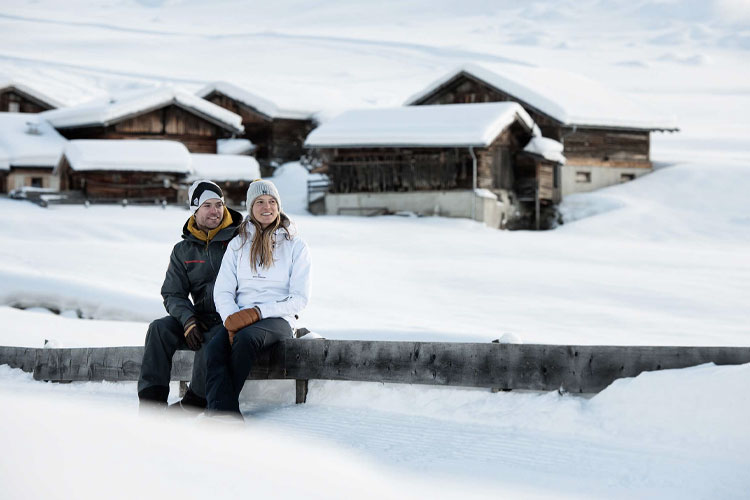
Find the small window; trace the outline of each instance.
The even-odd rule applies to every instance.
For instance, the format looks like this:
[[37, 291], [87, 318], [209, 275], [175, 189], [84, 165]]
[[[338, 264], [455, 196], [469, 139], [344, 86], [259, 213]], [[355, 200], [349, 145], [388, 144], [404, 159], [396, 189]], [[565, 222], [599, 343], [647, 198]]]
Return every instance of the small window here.
[[11, 112], [16, 113], [20, 112], [20, 104], [21, 103], [12, 101], [8, 103], [8, 111]]
[[577, 170], [575, 180], [576, 178], [576, 183], [591, 183], [591, 172], [583, 171], [578, 171]]
[[622, 183], [631, 181], [635, 179], [635, 174], [631, 173], [622, 173], [620, 176], [620, 182]]
[[31, 187], [40, 188], [44, 187], [43, 186], [43, 178], [41, 177], [32, 177], [31, 180]]

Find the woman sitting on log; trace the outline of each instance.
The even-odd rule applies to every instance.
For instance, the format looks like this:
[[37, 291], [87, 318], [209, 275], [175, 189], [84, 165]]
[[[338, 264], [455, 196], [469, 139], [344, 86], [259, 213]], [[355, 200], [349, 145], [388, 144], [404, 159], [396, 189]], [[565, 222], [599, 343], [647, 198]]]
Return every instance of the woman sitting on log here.
[[248, 215], [239, 227], [238, 235], [231, 241], [224, 255], [214, 288], [214, 301], [228, 334], [217, 334], [206, 346], [207, 369], [206, 388], [207, 407], [210, 413], [228, 413], [242, 417], [239, 408], [239, 396], [246, 379], [259, 354], [282, 339], [292, 338], [296, 317], [303, 309], [309, 300], [311, 259], [306, 243], [294, 233], [291, 221], [282, 211], [279, 193], [271, 181], [257, 180], [250, 184], [246, 195]]

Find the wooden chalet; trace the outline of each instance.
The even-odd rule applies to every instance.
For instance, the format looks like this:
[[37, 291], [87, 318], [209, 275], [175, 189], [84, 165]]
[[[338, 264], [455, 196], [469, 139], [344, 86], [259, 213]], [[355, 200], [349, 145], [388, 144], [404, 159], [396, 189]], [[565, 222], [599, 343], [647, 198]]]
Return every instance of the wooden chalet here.
[[655, 119], [645, 110], [629, 102], [626, 98], [587, 79], [566, 73], [519, 66], [503, 67], [496, 72], [477, 65], [466, 65], [448, 73], [407, 100], [407, 106], [513, 101], [521, 104], [537, 124], [544, 136], [563, 143], [567, 164], [563, 171], [563, 193], [585, 191], [628, 180], [651, 171], [650, 150], [650, 133], [656, 131], [678, 131], [676, 127], [663, 119]]
[[66, 141], [59, 133], [46, 122], [39, 119], [37, 114], [0, 112], [0, 192], [31, 188], [36, 189], [56, 190], [58, 186], [57, 178], [53, 174], [53, 170], [61, 155]]
[[50, 122], [62, 135], [71, 140], [80, 139], [160, 139], [180, 142], [192, 153], [217, 153], [217, 139], [230, 138], [243, 133], [243, 127], [239, 116], [194, 95], [174, 88], [161, 88], [130, 93], [114, 98], [100, 99], [79, 105], [43, 113], [44, 118]]
[[191, 171], [191, 157], [186, 147], [181, 143], [175, 141], [157, 140], [71, 140], [66, 145], [62, 156], [55, 170], [55, 174], [59, 177], [60, 191], [80, 191], [86, 200], [97, 201], [160, 202], [175, 203], [179, 201], [181, 188]]
[[305, 144], [322, 164], [319, 171], [327, 173], [330, 183], [325, 199], [325, 212], [331, 214], [360, 214], [408, 211], [423, 214], [474, 218], [494, 227], [505, 227], [519, 209], [533, 210], [533, 204], [552, 204], [559, 200], [559, 186], [553, 185], [547, 190], [533, 189], [532, 206], [518, 197], [517, 190], [523, 185], [537, 182], [542, 161], [532, 154], [525, 153], [524, 148], [538, 132], [533, 121], [520, 105], [513, 103], [486, 103], [449, 106], [426, 106], [350, 111], [322, 125], [310, 134]]
[[29, 85], [7, 80], [6, 82], [0, 82], [0, 112], [31, 113], [37, 113], [57, 108], [61, 106], [60, 102]]
[[242, 117], [242, 122], [245, 131], [243, 136], [251, 141], [256, 147], [254, 154], [263, 168], [287, 162], [299, 160], [304, 152], [303, 145], [308, 134], [315, 128], [316, 124], [310, 112], [281, 109], [271, 102], [246, 90], [225, 82], [215, 82], [198, 91], [197, 95]]

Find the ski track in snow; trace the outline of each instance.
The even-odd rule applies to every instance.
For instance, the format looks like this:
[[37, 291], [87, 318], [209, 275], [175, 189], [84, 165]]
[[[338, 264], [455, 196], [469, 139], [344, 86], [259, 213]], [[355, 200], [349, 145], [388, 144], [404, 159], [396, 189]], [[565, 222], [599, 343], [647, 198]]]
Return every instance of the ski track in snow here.
[[[693, 454], [689, 450], [661, 449], [645, 443], [626, 443], [575, 436], [576, 446], [571, 448], [571, 436], [560, 437], [553, 432], [518, 430], [489, 425], [471, 424], [367, 410], [305, 405], [256, 413], [249, 411], [248, 426], [256, 420], [261, 424], [281, 427], [287, 432], [310, 438], [330, 440], [400, 468], [405, 467], [419, 473], [438, 475], [446, 474], [504, 482], [520, 475], [554, 478], [548, 486], [571, 477], [588, 483], [578, 493], [591, 493], [591, 485], [600, 481], [603, 475], [616, 484], [626, 484], [636, 490], [649, 484], [650, 491], [654, 476], [663, 475], [663, 487], [673, 494], [676, 487], [687, 493], [706, 488], [707, 483], [712, 485], [710, 491], [716, 492], [716, 485], [725, 484], [727, 496], [742, 486], [730, 472], [732, 468], [722, 467], [720, 458]], [[685, 475], [696, 478], [694, 482], [682, 480]], [[682, 477], [678, 482], [669, 477]]]

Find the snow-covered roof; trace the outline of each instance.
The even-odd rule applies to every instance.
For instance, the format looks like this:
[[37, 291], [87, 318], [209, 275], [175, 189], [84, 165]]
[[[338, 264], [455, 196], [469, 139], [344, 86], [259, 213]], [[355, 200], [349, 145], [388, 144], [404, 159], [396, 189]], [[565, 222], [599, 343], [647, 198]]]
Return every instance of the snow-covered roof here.
[[491, 70], [476, 64], [465, 64], [451, 71], [433, 82], [424, 89], [408, 98], [406, 104], [411, 105], [432, 93], [461, 74], [472, 76], [534, 108], [538, 111], [566, 125], [629, 128], [653, 130], [677, 130], [673, 119], [655, 116], [643, 105], [639, 105], [627, 97], [583, 76], [563, 71], [521, 65], [501, 64], [493, 65]]
[[250, 181], [261, 177], [259, 164], [255, 158], [249, 156], [245, 156], [218, 154], [199, 154], [195, 153], [190, 155], [192, 163], [192, 172], [189, 179], [209, 179], [213, 181], [232, 181], [243, 180]]
[[533, 154], [540, 156], [550, 161], [557, 162], [561, 164], [565, 163], [566, 159], [563, 154], [564, 145], [559, 142], [552, 139], [539, 136], [534, 136], [524, 148], [524, 151]]
[[270, 118], [301, 119], [311, 119], [312, 113], [308, 111], [284, 109], [280, 108], [274, 103], [247, 90], [230, 83], [221, 81], [211, 83], [199, 90], [196, 95], [203, 98], [215, 91], [244, 104], [256, 110], [260, 113]]
[[39, 118], [39, 114], [2, 112], [0, 116], [0, 168], [17, 167], [55, 167], [63, 151], [66, 141], [50, 124]]
[[47, 104], [52, 107], [57, 108], [64, 106], [62, 102], [39, 90], [36, 86], [14, 79], [0, 79], [0, 92], [10, 88], [13, 88], [37, 100]]
[[244, 138], [229, 138], [225, 139], [217, 139], [217, 151], [219, 154], [240, 155], [249, 153], [255, 150], [256, 146], [248, 139]]
[[180, 142], [164, 140], [93, 140], [83, 139], [69, 141], [65, 147], [64, 154], [73, 170], [78, 171], [91, 171], [95, 170], [114, 171], [143, 171], [152, 172], [191, 173], [191, 156], [186, 147]]
[[536, 124], [519, 104], [511, 102], [494, 103], [416, 106], [381, 109], [353, 110], [346, 112], [315, 129], [307, 138], [305, 147], [355, 147], [406, 146], [422, 147], [439, 146], [466, 147], [470, 146], [487, 147], [506, 127], [519, 120], [527, 129], [536, 131]]
[[240, 132], [244, 130], [240, 116], [186, 91], [172, 87], [162, 87], [160, 88], [128, 92], [117, 96], [97, 99], [78, 105], [56, 110], [45, 111], [42, 115], [47, 120], [56, 128], [65, 128], [102, 125], [107, 126], [133, 116], [146, 113], [163, 107], [170, 104], [174, 104], [190, 111], [218, 125], [236, 132]]

